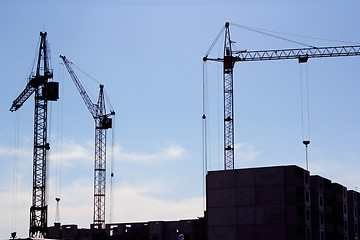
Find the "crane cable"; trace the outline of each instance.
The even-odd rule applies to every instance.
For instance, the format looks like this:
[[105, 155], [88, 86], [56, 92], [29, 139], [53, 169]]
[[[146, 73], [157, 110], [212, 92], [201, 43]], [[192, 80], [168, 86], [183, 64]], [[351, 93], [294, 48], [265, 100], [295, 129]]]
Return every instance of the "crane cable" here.
[[314, 37], [306, 36], [297, 34], [293, 34], [276, 31], [265, 29], [258, 28], [231, 23], [231, 25], [233, 25], [242, 28], [252, 31], [254, 31], [263, 34], [268, 35], [273, 37], [282, 39], [288, 41], [294, 42], [302, 45], [309, 46], [311, 45], [309, 45], [298, 42], [293, 41], [285, 38], [278, 37], [278, 36], [266, 33], [264, 32], [270, 32], [278, 34], [303, 38], [318, 40], [330, 42], [334, 42], [350, 44], [359, 44], [359, 42], [347, 41], [339, 40], [329, 39]]
[[113, 203], [114, 205], [113, 196], [114, 178], [115, 159], [115, 153], [114, 149], [115, 141], [115, 125], [116, 119], [114, 114], [112, 123], [111, 140], [111, 151], [110, 166], [111, 172], [110, 177], [110, 192], [109, 207], [110, 205], [109, 213], [110, 223], [114, 222], [113, 221], [113, 216], [112, 211], [114, 208]]
[[[95, 78], [83, 70], [72, 62], [70, 61], [68, 61], [71, 65], [72, 66], [78, 70], [80, 72], [85, 75], [89, 78], [94, 82], [100, 85], [102, 84]], [[79, 79], [78, 80], [86, 91], [87, 94], [89, 95], [90, 99], [94, 99], [93, 100], [97, 99], [92, 93], [92, 91], [88, 91], [89, 88], [87, 86], [84, 82]]]
[[[210, 169], [211, 167], [211, 160], [209, 161], [208, 160], [208, 155], [212, 155], [207, 152], [211, 150], [209, 149], [208, 151], [208, 142], [210, 142], [210, 134], [208, 128], [209, 123], [207, 118], [208, 106], [208, 91], [207, 62], [206, 60], [210, 53], [213, 49], [220, 38], [223, 34], [226, 28], [225, 24], [221, 29], [209, 48], [206, 53], [203, 59], [203, 81], [202, 85], [203, 100], [202, 131], [203, 163], [203, 197], [205, 197], [205, 174], [207, 174], [208, 168], [208, 161], [210, 165]], [[222, 48], [220, 47], [219, 49], [218, 56], [220, 55], [220, 52]], [[204, 205], [204, 210], [205, 208], [205, 204]], [[218, 134], [219, 136], [219, 132], [218, 130]], [[205, 202], [205, 198], [204, 201]]]
[[205, 212], [205, 193], [206, 195], [205, 188], [205, 179], [207, 172], [207, 121], [206, 117], [207, 107], [207, 97], [208, 99], [207, 92], [207, 66], [205, 60], [203, 63], [203, 77], [202, 90], [203, 104], [202, 127], [202, 151], [203, 159], [202, 163], [203, 183], [203, 209]]
[[88, 77], [98, 84], [101, 84], [97, 79], [86, 72], [79, 67], [73, 63], [71, 62], [72, 65], [81, 72]]
[[[52, 138], [52, 126], [53, 110], [53, 106], [52, 101], [46, 101], [47, 103], [47, 112], [48, 110], [47, 117], [47, 132], [45, 133], [46, 137], [46, 143], [44, 144], [48, 144], [52, 142], [53, 142], [51, 138]], [[45, 163], [46, 169], [45, 188], [46, 189], [45, 194], [45, 199], [46, 203], [44, 204], [48, 204], [47, 202], [49, 198], [49, 183], [50, 185], [49, 180], [51, 175], [50, 172], [50, 163], [54, 162], [53, 161], [53, 156], [51, 153], [51, 151], [46, 151], [46, 165]]]
[[[72, 62], [70, 62], [72, 66], [73, 66], [82, 73], [92, 80], [96, 83], [100, 85], [102, 84], [102, 83], [82, 69], [76, 65]], [[105, 89], [104, 91], [104, 95], [107, 103], [109, 104], [110, 109], [111, 113], [114, 109], [109, 98], [107, 93]], [[87, 89], [87, 87], [83, 84], [85, 83], [81, 82], [85, 89]], [[95, 99], [93, 96], [90, 98]], [[90, 95], [91, 95], [91, 94], [87, 93]], [[90, 91], [86, 91], [88, 92]], [[91, 90], [90, 92], [91, 93]]]
[[104, 90], [104, 94], [106, 101], [108, 104], [110, 108], [110, 112], [114, 112], [114, 109], [112, 104], [108, 96], [107, 91]]
[[17, 203], [18, 183], [18, 169], [19, 149], [19, 121], [19, 112], [17, 111], [15, 115], [15, 126], [14, 130], [15, 134], [14, 133], [15, 138], [14, 142], [14, 146], [13, 167], [13, 180], [12, 207], [12, 222], [11, 220], [12, 226], [12, 235], [16, 236], [16, 231], [15, 233], [17, 226], [16, 227], [17, 219]]
[[[56, 147], [58, 151], [58, 153], [56, 159], [55, 183], [55, 196], [56, 206], [55, 223], [60, 223], [59, 202], [61, 198], [61, 182], [62, 176], [61, 178], [62, 156], [62, 151], [63, 145], [62, 147], [63, 140], [62, 142], [63, 134], [63, 107], [64, 105], [62, 100], [58, 106], [57, 113], [58, 114], [57, 121], [57, 132], [56, 137], [57, 135]], [[63, 62], [59, 59], [59, 79], [61, 83], [61, 89], [60, 93], [64, 93], [61, 95], [64, 96], [65, 85], [64, 76], [64, 66]]]
[[37, 67], [35, 67], [37, 63], [38, 57], [38, 55], [40, 48], [41, 37], [39, 35], [38, 42], [36, 48], [32, 65], [30, 68], [30, 73], [28, 79], [31, 79], [35, 73], [35, 70], [33, 70]]
[[305, 46], [314, 48], [316, 46], [314, 46], [300, 42], [289, 39], [272, 34], [265, 32], [263, 31], [265, 30], [260, 30], [253, 28], [242, 25], [237, 24], [233, 23], [230, 23], [234, 26], [235, 26], [251, 31], [259, 33], [265, 35], [269, 36], [283, 40], [294, 43]]
[[210, 53], [220, 37], [224, 31], [225, 30], [225, 26], [223, 26], [221, 30], [218, 34], [217, 36], [211, 45], [206, 53], [204, 58], [207, 58]]
[[[14, 137], [15, 135], [14, 144], [13, 169], [12, 203], [12, 217], [11, 221], [12, 229], [11, 237], [14, 239], [16, 238], [17, 218], [17, 205], [18, 199], [17, 201], [18, 187], [18, 173], [19, 151], [19, 133], [20, 133], [19, 129], [20, 115], [19, 111], [16, 111], [15, 118]], [[24, 79], [22, 86], [31, 78], [34, 73], [34, 67], [36, 63], [37, 58], [37, 54], [39, 50], [41, 38], [39, 36], [37, 46], [36, 48], [32, 65], [28, 68], [30, 73], [28, 78]], [[21, 86], [18, 90], [19, 93], [22, 87]]]
[[[217, 139], [220, 140], [223, 136], [222, 128], [223, 120], [223, 113], [220, 114], [220, 112], [223, 112], [223, 104], [219, 104], [223, 101], [223, 91], [222, 93], [223, 87], [223, 79], [222, 68], [218, 63], [216, 67], [217, 75], [216, 82], [218, 83], [216, 87], [217, 101], [217, 109], [216, 116], [218, 116], [216, 125], [217, 127]], [[223, 155], [222, 148], [222, 144], [217, 144], [218, 148], [217, 153], [218, 153], [217, 157], [218, 161], [218, 169], [220, 169], [223, 163], [222, 160], [222, 153]]]
[[[306, 80], [304, 84], [303, 80], [304, 76], [303, 77], [302, 70], [302, 65], [300, 62], [300, 85], [301, 105], [301, 116], [302, 136], [302, 142], [305, 146], [306, 170], [309, 170], [308, 159], [308, 146], [310, 143], [310, 106], [309, 91], [309, 87], [308, 68], [307, 63], [305, 63], [305, 76]], [[304, 98], [305, 96], [306, 106], [304, 106]], [[304, 108], [306, 108], [306, 113], [304, 113]]]

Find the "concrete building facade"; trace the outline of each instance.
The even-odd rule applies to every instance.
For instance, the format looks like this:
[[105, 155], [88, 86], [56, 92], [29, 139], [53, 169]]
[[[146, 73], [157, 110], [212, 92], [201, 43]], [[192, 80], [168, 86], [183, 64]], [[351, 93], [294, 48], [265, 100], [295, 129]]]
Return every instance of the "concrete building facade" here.
[[181, 232], [185, 236], [185, 240], [359, 240], [359, 221], [360, 193], [352, 190], [348, 191], [346, 187], [320, 176], [310, 176], [309, 172], [295, 165], [230, 170], [224, 171], [209, 171], [206, 178], [206, 211], [203, 217], [195, 219], [172, 221], [157, 221], [130, 223], [118, 223], [106, 224], [106, 228], [102, 231], [94, 229], [91, 225], [90, 229], [80, 229], [75, 225], [63, 225], [57, 224], [49, 228], [49, 238], [68, 240], [99, 240], [103, 239], [122, 240], [175, 240]]
[[242, 169], [230, 171], [223, 171], [209, 172], [207, 179], [207, 203], [208, 225], [208, 240], [222, 239], [224, 240], [239, 239], [249, 240], [264, 239], [270, 240], [293, 239], [310, 239], [311, 231], [311, 222], [310, 211], [311, 207], [310, 194], [309, 173], [301, 168], [295, 166], [275, 167], [264, 168]]
[[207, 228], [205, 218], [199, 218], [197, 219], [174, 221], [153, 221], [147, 222], [125, 223], [118, 223], [106, 224], [104, 231], [99, 231], [91, 226], [90, 229], [78, 229], [77, 225], [64, 225], [56, 224], [52, 227], [49, 228], [49, 238], [67, 240], [93, 240], [97, 239], [122, 240], [160, 240], [177, 239], [180, 233], [184, 234], [186, 240], [207, 240]]
[[359, 227], [360, 223], [359, 211], [360, 203], [360, 193], [359, 193], [355, 191], [351, 190], [347, 192], [348, 198], [348, 225], [349, 239], [353, 239], [358, 240], [360, 239]]
[[297, 166], [278, 166], [274, 167], [268, 167], [209, 172], [207, 176], [207, 205], [208, 239], [213, 240], [217, 239], [228, 240], [236, 239], [241, 240], [311, 240], [359, 240], [359, 193], [354, 191], [347, 191], [347, 188], [337, 183], [333, 183], [328, 179], [318, 176], [310, 176], [309, 172]]

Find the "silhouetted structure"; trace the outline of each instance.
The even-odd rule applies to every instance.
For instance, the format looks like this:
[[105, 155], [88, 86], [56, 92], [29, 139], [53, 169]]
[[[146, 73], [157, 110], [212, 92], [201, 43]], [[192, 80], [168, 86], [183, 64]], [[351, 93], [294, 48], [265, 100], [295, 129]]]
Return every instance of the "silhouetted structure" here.
[[127, 240], [176, 240], [180, 232], [185, 235], [185, 240], [305, 240], [359, 240], [359, 219], [360, 193], [352, 190], [348, 192], [346, 187], [320, 176], [310, 176], [309, 172], [297, 166], [276, 166], [274, 167], [267, 167], [208, 172], [207, 178], [207, 210], [204, 218], [175, 221], [158, 221], [131, 223], [120, 223], [106, 224], [106, 228], [102, 235], [96, 235], [93, 226], [89, 229], [78, 229], [76, 225], [63, 225], [57, 224], [49, 229], [49, 237], [67, 240], [85, 240], [100, 239]]
[[349, 236], [356, 240], [360, 239], [359, 228], [360, 222], [359, 213], [360, 199], [360, 195], [359, 193], [352, 190], [351, 190], [347, 192], [348, 200], [348, 207], [349, 211], [348, 216], [348, 228]]
[[[93, 103], [74, 71], [72, 67], [73, 63], [69, 61], [66, 57], [60, 55], [67, 69], [87, 107], [95, 122], [95, 151], [94, 174], [94, 209], [92, 230], [100, 238], [104, 234], [105, 218], [106, 177], [106, 136], [107, 130], [112, 128], [112, 120], [109, 116], [115, 115], [115, 112], [106, 113], [105, 98], [103, 89], [105, 85], [99, 84], [100, 89], [97, 103]], [[113, 177], [113, 173], [111, 173], [111, 177]]]
[[[93, 228], [89, 229], [78, 229], [76, 225], [62, 225], [64, 226], [57, 225], [49, 228], [50, 233], [48, 234], [53, 238], [68, 240], [89, 240], [97, 238], [116, 240], [158, 240], [177, 239], [179, 233], [184, 234], [186, 240], [187, 239], [207, 240], [206, 234], [207, 230], [205, 218], [198, 218], [198, 219], [174, 221], [154, 221], [148, 222], [126, 223], [121, 223], [107, 224], [104, 234], [100, 236], [94, 232]], [[61, 235], [57, 234], [61, 231]]]
[[358, 215], [359, 193], [352, 191], [347, 191], [346, 187], [319, 176], [309, 176], [309, 172], [297, 166], [278, 166], [269, 167], [208, 172], [207, 181], [207, 206], [208, 240], [222, 239], [267, 240], [338, 240], [342, 239], [347, 240], [354, 239], [358, 240], [358, 232], [359, 220]]
[[[224, 170], [234, 170], [234, 158], [235, 154], [234, 150], [235, 142], [234, 138], [235, 134], [234, 127], [234, 100], [233, 96], [234, 92], [233, 83], [234, 65], [238, 62], [267, 61], [274, 60], [296, 59], [301, 63], [305, 63], [311, 58], [337, 57], [352, 56], [360, 56], [360, 45], [352, 46], [324, 47], [319, 47], [309, 46], [308, 48], [294, 49], [261, 50], [260, 51], [234, 50], [232, 44], [236, 42], [231, 39], [229, 26], [234, 24], [227, 21], [203, 58], [203, 62], [210, 61], [220, 62], [223, 63], [223, 81], [224, 119]], [[214, 57], [216, 58], [208, 57], [222, 33], [224, 33], [223, 57]], [[205, 111], [203, 115], [203, 120], [206, 121]], [[308, 143], [303, 143], [307, 146]]]
[[[46, 197], [47, 151], [50, 150], [50, 145], [47, 138], [47, 129], [48, 101], [57, 101], [59, 97], [59, 87], [58, 82], [52, 82], [53, 75], [53, 71], [50, 66], [50, 59], [46, 32], [40, 32], [40, 44], [38, 50], [36, 73], [32, 70], [29, 76], [27, 84], [25, 88], [13, 102], [10, 111], [16, 111], [22, 106], [33, 93], [35, 97], [34, 124], [33, 164], [33, 176], [32, 199], [32, 204], [30, 208], [30, 221], [29, 236], [42, 238], [46, 237], [47, 229], [48, 206], [46, 202]], [[17, 235], [15, 233], [11, 235]]]

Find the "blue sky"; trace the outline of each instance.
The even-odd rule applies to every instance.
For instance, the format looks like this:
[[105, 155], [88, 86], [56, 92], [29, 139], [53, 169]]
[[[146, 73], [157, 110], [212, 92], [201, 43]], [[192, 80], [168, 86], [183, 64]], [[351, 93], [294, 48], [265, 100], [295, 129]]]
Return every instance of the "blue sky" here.
[[[202, 121], [202, 104], [203, 56], [226, 21], [238, 24], [292, 34], [359, 43], [360, 35], [356, 29], [359, 5], [357, 1], [338, 2], [320, 1], [314, 2], [262, 1], [185, 1], [178, 2], [160, 1], [103, 2], [87, 1], [52, 3], [44, 1], [0, 1], [0, 31], [1, 113], [0, 150], [2, 173], [0, 177], [0, 239], [8, 238], [11, 231], [17, 231], [19, 236], [27, 236], [31, 201], [33, 122], [34, 101], [32, 96], [15, 114], [9, 111], [12, 102], [23, 89], [31, 68], [41, 31], [47, 31], [55, 82], [60, 82], [60, 101], [51, 104], [49, 137], [50, 143], [48, 184], [49, 226], [53, 223], [55, 216], [55, 197], [60, 196], [60, 219], [63, 224], [77, 224], [81, 227], [89, 227], [92, 217], [94, 123], [81, 98], [58, 56], [63, 54], [76, 65], [105, 85], [105, 91], [116, 113], [114, 136], [114, 169], [115, 175], [111, 217], [114, 222], [124, 222], [158, 220], [175, 220], [203, 216]], [[234, 70], [235, 141], [236, 145], [235, 168], [295, 164], [305, 168], [305, 149], [302, 143], [300, 83], [300, 67], [296, 60], [282, 61], [237, 63]], [[360, 186], [359, 167], [359, 113], [357, 105], [359, 89], [360, 57], [335, 58], [311, 59], [302, 70], [308, 72], [310, 103], [310, 129], [309, 164], [311, 173], [320, 175], [353, 189]], [[222, 115], [221, 64], [208, 63], [208, 95], [209, 147], [208, 170], [222, 169]], [[303, 46], [262, 35], [230, 25], [231, 36], [238, 50], [252, 50], [298, 48]], [[95, 100], [98, 94], [98, 84], [77, 72], [90, 95]], [[337, 46], [343, 43], [285, 36], [314, 46]], [[11, 220], [13, 215], [14, 158], [18, 161], [17, 179], [16, 224]], [[212, 55], [221, 54], [221, 43], [214, 47]]]

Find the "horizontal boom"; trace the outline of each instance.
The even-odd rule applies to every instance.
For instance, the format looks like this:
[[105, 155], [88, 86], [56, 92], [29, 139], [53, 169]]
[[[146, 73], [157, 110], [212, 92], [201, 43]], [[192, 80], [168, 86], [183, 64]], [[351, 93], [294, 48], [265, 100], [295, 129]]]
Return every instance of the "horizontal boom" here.
[[[273, 50], [246, 51], [248, 50], [238, 51], [232, 51], [232, 56], [233, 62], [244, 61], [255, 61], [274, 60], [295, 59], [299, 59], [300, 62], [306, 62], [308, 58], [334, 57], [347, 56], [355, 56], [360, 55], [360, 44], [355, 46], [350, 46], [328, 47], [318, 47], [295, 49]], [[208, 58], [206, 57], [202, 60], [207, 61], [207, 60], [214, 61], [218, 61], [222, 62], [225, 59], [219, 58]]]

